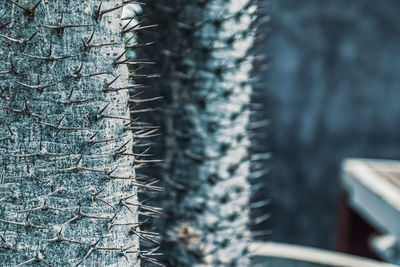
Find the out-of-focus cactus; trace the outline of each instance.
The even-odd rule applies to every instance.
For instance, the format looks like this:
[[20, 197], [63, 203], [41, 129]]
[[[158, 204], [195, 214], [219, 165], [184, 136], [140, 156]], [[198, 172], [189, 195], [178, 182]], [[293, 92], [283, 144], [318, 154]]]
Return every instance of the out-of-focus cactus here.
[[138, 58], [156, 58], [161, 79], [154, 85], [165, 98], [165, 105], [153, 118], [163, 126], [163, 146], [157, 153], [164, 153], [164, 164], [159, 172], [152, 170], [153, 175], [159, 175], [163, 180], [166, 190], [160, 201], [165, 213], [158, 226], [162, 233], [162, 252], [165, 253], [164, 262], [170, 266], [244, 266], [249, 265], [248, 245], [251, 239], [249, 230], [250, 196], [249, 176], [250, 172], [249, 138], [248, 131], [250, 112], [252, 57], [250, 52], [255, 38], [256, 4], [254, 0], [198, 0], [194, 1], [178, 0], [164, 1], [145, 1], [144, 11], [158, 27], [148, 33], [139, 36], [139, 43], [145, 44], [155, 40], [155, 45], [138, 53]]

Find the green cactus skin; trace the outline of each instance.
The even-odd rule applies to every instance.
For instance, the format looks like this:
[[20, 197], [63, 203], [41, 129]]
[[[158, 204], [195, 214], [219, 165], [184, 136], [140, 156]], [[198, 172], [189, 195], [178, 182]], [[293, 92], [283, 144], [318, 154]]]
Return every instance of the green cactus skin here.
[[127, 65], [136, 63], [131, 59], [124, 59], [124, 45], [121, 32], [121, 12], [123, 5], [132, 1], [112, 0], [99, 1], [65, 0], [3, 0], [0, 4], [0, 260], [0, 266], [140, 266], [140, 259], [148, 259], [147, 252], [139, 250], [139, 239], [144, 236], [139, 227], [138, 214], [141, 206], [137, 198], [138, 189], [150, 187], [137, 180], [135, 174], [135, 156], [132, 152], [132, 147], [137, 140], [146, 135], [145, 130], [139, 129], [139, 133], [130, 131], [134, 123], [130, 118], [128, 89], [133, 88], [128, 82]]
[[159, 150], [164, 153], [165, 164], [159, 174], [164, 181], [165, 193], [159, 201], [163, 206], [165, 215], [157, 224], [162, 234], [162, 245], [161, 250], [165, 255], [163, 262], [169, 266], [247, 266], [251, 263], [247, 247], [252, 238], [249, 230], [250, 198], [251, 192], [248, 179], [250, 174], [249, 136], [247, 130], [249, 124], [250, 108], [252, 58], [250, 54], [255, 34], [256, 6], [253, 0], [201, 0], [191, 1], [179, 0], [165, 1], [146, 1], [143, 13], [151, 15], [151, 21], [160, 25], [148, 34], [144, 34], [139, 37], [141, 44], [156, 40], [156, 48], [144, 49], [143, 56], [138, 52], [139, 57], [155, 58], [158, 62], [162, 79], [156, 84], [165, 100], [165, 107], [155, 118], [163, 127], [164, 140], [165, 146]]

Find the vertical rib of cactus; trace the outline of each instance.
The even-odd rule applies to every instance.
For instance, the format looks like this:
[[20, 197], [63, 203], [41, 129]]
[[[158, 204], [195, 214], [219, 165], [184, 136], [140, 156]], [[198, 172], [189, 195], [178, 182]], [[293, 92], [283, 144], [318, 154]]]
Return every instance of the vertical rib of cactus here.
[[0, 266], [21, 266], [30, 264], [34, 266], [139, 266], [137, 205], [134, 159], [131, 149], [134, 135], [124, 129], [130, 121], [128, 90], [123, 88], [128, 85], [128, 71], [120, 56], [124, 51], [120, 23], [121, 1], [83, 1], [79, 0], [37, 1], [2, 1], [0, 5], [0, 66]]
[[[256, 9], [251, 0], [233, 0], [183, 1], [177, 0], [166, 2], [156, 1], [148, 4], [148, 12], [160, 12], [157, 16], [159, 23], [158, 38], [164, 45], [161, 70], [163, 79], [160, 83], [167, 102], [166, 111], [163, 115], [166, 136], [166, 167], [168, 171], [164, 176], [166, 187], [163, 203], [165, 211], [165, 221], [160, 222], [164, 237], [163, 250], [167, 256], [165, 261], [172, 266], [245, 266], [249, 264], [247, 248], [251, 236], [248, 229], [250, 188], [248, 183], [249, 169], [249, 139], [247, 131], [249, 120], [249, 107], [251, 90], [250, 79], [252, 61], [248, 54], [253, 44], [254, 32], [252, 26]], [[161, 12], [170, 16], [160, 16]]]

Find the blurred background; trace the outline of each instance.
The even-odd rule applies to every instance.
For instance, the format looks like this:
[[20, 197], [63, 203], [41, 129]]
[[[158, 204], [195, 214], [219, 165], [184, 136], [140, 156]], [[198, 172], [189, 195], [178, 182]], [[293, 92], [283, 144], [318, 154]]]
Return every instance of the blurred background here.
[[267, 145], [273, 156], [268, 163], [271, 171], [263, 177], [264, 194], [271, 199], [271, 205], [266, 208], [272, 213], [272, 218], [261, 223], [255, 229], [272, 229], [272, 234], [263, 239], [330, 249], [335, 249], [338, 233], [338, 208], [340, 187], [339, 182], [341, 160], [346, 157], [362, 157], [392, 159], [400, 159], [400, 0], [377, 0], [261, 0], [261, 4], [272, 17], [267, 28], [261, 28], [259, 32], [271, 32], [266, 43], [259, 51], [271, 58], [270, 68], [258, 73], [261, 87], [266, 93], [264, 97], [258, 96], [258, 102], [264, 103], [263, 116], [271, 119], [271, 124], [265, 131], [262, 143]]

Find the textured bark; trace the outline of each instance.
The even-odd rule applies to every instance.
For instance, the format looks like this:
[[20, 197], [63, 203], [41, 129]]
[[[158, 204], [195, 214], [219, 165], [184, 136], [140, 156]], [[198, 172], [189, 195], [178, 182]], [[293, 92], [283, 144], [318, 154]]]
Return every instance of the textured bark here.
[[250, 238], [249, 229], [250, 189], [248, 181], [250, 161], [249, 152], [249, 137], [247, 131], [250, 113], [249, 108], [251, 90], [250, 79], [252, 59], [249, 55], [254, 39], [253, 25], [256, 9], [254, 1], [244, 0], [223, 1], [219, 0], [193, 1], [173, 0], [175, 1], [148, 1], [144, 14], [149, 13], [159, 25], [152, 36], [146, 35], [142, 36], [143, 43], [156, 38], [163, 47], [159, 49], [148, 49], [145, 57], [154, 56], [154, 51], [163, 51], [155, 57], [159, 62], [162, 79], [158, 86], [165, 97], [166, 106], [159, 119], [164, 128], [165, 140], [165, 167], [167, 171], [160, 174], [165, 182], [166, 192], [162, 200], [165, 215], [159, 226], [163, 236], [162, 250], [167, 256], [164, 260], [169, 266], [245, 266], [249, 264], [249, 255], [247, 248]]
[[121, 10], [122, 0], [96, 1], [67, 0], [19, 1], [14, 4], [8, 0], [3, 0], [0, 5], [0, 179], [0, 266], [139, 266], [139, 239], [137, 190], [134, 167], [135, 160], [131, 151], [135, 136], [126, 127], [130, 121], [128, 89], [121, 88], [128, 85], [128, 73], [126, 64], [119, 64], [123, 59], [124, 45], [122, 40], [120, 16]]

